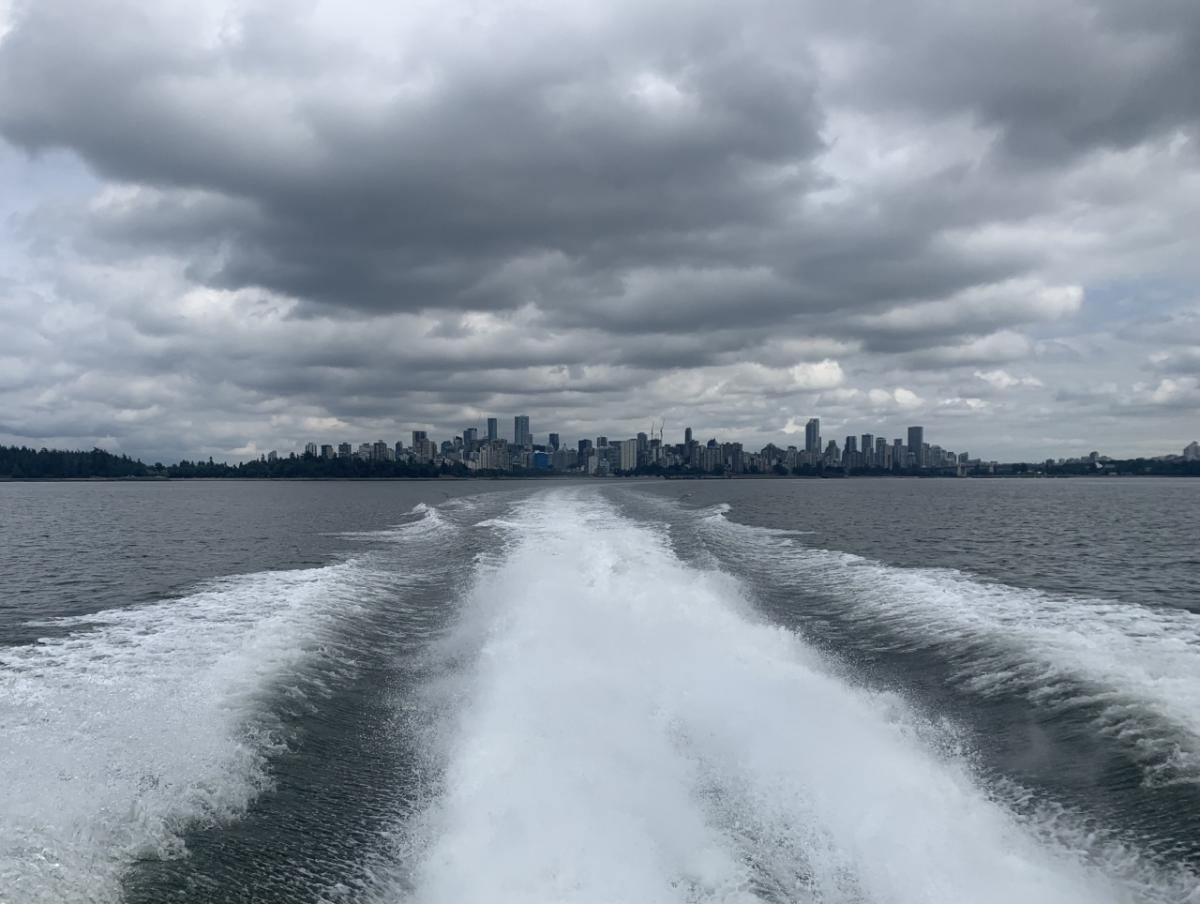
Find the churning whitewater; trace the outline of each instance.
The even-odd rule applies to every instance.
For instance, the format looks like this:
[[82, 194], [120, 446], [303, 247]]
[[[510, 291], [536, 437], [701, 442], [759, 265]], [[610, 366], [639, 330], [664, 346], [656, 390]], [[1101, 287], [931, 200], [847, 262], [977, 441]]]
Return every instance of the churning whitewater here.
[[662, 529], [628, 518], [596, 492], [559, 490], [537, 494], [490, 527], [502, 529], [510, 542], [503, 555], [482, 562], [471, 601], [440, 653], [452, 667], [430, 691], [429, 707], [445, 714], [428, 735], [444, 765], [437, 794], [425, 812], [406, 827], [404, 878], [381, 898], [435, 904], [464, 902], [752, 902], [1083, 902], [1184, 899], [1190, 885], [1138, 866], [1128, 850], [1110, 864], [1101, 853], [1016, 817], [976, 780], [950, 732], [927, 724], [896, 697], [854, 687], [796, 635], [759, 618], [736, 579], [680, 560]]
[[[49, 637], [0, 649], [0, 904], [152, 904], [165, 900], [391, 904], [681, 902], [804, 904], [1199, 904], [1186, 846], [1195, 774], [1200, 636], [1194, 614], [1056, 597], [936, 569], [904, 569], [807, 546], [798, 533], [737, 524], [726, 505], [698, 509], [633, 488], [563, 487], [496, 491], [413, 508], [388, 529], [329, 533], [352, 547], [337, 562], [227, 577], [190, 587], [177, 598], [44, 621]], [[1001, 769], [983, 768], [970, 732], [903, 683], [872, 680], [805, 626], [833, 625], [862, 648], [920, 654], [919, 670], [943, 669], [945, 693], [1015, 705], [1021, 715], [1085, 698], [1100, 724], [1068, 723], [1130, 755], [1136, 780], [1118, 791], [1144, 803], [1140, 823], [1115, 807], [1081, 810], [1050, 786], [1027, 787]]]

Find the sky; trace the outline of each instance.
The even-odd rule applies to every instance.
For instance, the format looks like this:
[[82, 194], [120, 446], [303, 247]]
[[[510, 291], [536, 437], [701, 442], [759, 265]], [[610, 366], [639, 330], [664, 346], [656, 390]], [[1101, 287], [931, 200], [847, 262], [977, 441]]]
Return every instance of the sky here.
[[628, 436], [663, 421], [668, 442], [692, 425], [699, 439], [802, 445], [805, 420], [819, 416], [826, 439], [865, 432], [897, 438], [908, 424], [923, 424], [927, 441], [988, 459], [1177, 453], [1200, 434], [1200, 10], [1195, 0], [840, 1], [369, 2], [0, 0], [0, 443], [108, 449], [151, 460], [242, 459], [317, 443], [407, 439], [414, 428], [444, 439], [491, 416], [529, 415], [535, 437]]

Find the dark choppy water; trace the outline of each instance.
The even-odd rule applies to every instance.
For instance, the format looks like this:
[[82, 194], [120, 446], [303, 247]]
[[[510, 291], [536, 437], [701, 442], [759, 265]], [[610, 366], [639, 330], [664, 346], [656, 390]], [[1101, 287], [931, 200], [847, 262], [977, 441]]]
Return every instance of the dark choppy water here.
[[1200, 902], [1200, 557], [1195, 530], [1200, 480], [971, 481], [858, 480], [593, 483], [296, 483], [0, 484], [0, 902], [827, 902]]

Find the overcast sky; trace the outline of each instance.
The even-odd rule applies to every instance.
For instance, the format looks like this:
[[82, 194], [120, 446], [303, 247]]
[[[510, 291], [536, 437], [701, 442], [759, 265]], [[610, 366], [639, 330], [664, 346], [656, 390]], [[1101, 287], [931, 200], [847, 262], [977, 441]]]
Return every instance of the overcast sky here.
[[1200, 434], [1200, 7], [1196, 0], [636, 2], [304, 2], [0, 0], [0, 442], [115, 449], [148, 459], [239, 458], [321, 442], [406, 439], [415, 427], [445, 438], [492, 415], [530, 414], [535, 437], [627, 436], [664, 417], [668, 441], [690, 424], [700, 438], [802, 444], [805, 419], [819, 415], [826, 438], [924, 425], [928, 441], [991, 458], [1176, 452]]

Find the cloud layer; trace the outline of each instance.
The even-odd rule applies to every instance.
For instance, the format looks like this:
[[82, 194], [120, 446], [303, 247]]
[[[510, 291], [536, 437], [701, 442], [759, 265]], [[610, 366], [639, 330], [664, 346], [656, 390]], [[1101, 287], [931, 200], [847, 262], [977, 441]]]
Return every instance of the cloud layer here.
[[796, 423], [820, 415], [828, 432], [899, 433], [905, 423], [924, 423], [931, 440], [997, 458], [1077, 453], [1055, 437], [1118, 454], [1171, 451], [1194, 434], [1200, 408], [1199, 155], [1200, 16], [1194, 3], [1026, 2], [949, 9], [942, 3], [504, 3], [328, 4], [37, 0], [0, 14], [0, 172], [7, 186], [0, 298], [8, 328], [0, 332], [0, 440], [112, 447], [151, 457], [244, 455], [310, 441], [367, 440], [425, 427], [446, 436], [491, 415], [531, 414], [535, 431], [577, 436], [645, 429], [651, 418], [748, 443], [786, 440]]

